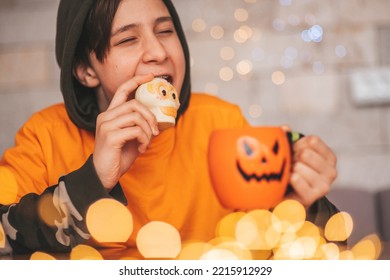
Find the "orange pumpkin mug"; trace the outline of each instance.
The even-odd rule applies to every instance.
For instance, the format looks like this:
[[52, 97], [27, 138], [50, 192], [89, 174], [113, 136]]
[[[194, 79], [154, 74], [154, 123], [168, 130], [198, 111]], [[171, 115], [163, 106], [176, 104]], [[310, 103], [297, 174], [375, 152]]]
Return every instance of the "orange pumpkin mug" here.
[[222, 129], [216, 130], [211, 134], [209, 144], [208, 157], [210, 177], [217, 196], [222, 204], [225, 208], [245, 210], [256, 209], [269, 209], [275, 207], [283, 198], [285, 194], [289, 183], [292, 153], [291, 148], [291, 133], [284, 131], [281, 127], [271, 126], [263, 126], [261, 127], [253, 127], [230, 129]]

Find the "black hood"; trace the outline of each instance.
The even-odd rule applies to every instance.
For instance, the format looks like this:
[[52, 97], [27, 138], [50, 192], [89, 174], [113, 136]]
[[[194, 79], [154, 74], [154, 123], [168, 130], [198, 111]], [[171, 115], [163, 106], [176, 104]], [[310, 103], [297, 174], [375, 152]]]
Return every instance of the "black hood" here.
[[[99, 113], [99, 108], [97, 102], [97, 96], [93, 89], [87, 88], [81, 85], [73, 76], [73, 62], [77, 45], [82, 31], [85, 20], [95, 1], [96, 0], [61, 0], [59, 5], [57, 17], [56, 50], [56, 58], [61, 70], [60, 82], [61, 90], [68, 115], [75, 125], [86, 130], [94, 131], [96, 126], [96, 118]], [[169, 0], [163, 0], [169, 11], [172, 18], [183, 49], [186, 63], [186, 71], [182, 89], [180, 95], [180, 101], [181, 105], [178, 112], [177, 119], [184, 113], [187, 108], [189, 103], [191, 87], [190, 80], [190, 59], [188, 45], [177, 13], [171, 1]]]

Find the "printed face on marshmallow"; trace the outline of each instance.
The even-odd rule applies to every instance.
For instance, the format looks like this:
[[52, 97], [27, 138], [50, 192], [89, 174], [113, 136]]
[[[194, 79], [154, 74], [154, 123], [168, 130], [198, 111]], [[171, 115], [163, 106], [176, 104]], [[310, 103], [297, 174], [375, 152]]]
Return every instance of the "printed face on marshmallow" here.
[[159, 130], [163, 130], [174, 126], [177, 114], [177, 111], [180, 105], [179, 100], [179, 96], [174, 86], [164, 79], [160, 78], [156, 78], [151, 81], [147, 83], [143, 84], [137, 89], [135, 94], [135, 98], [151, 110], [157, 118]]

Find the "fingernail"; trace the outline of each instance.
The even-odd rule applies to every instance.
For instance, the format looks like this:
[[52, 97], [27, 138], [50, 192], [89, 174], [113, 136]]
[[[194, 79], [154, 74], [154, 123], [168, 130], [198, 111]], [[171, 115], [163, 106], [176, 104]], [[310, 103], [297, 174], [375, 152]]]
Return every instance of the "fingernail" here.
[[153, 130], [153, 133], [156, 137], [159, 133], [159, 131], [158, 126], [155, 126]]

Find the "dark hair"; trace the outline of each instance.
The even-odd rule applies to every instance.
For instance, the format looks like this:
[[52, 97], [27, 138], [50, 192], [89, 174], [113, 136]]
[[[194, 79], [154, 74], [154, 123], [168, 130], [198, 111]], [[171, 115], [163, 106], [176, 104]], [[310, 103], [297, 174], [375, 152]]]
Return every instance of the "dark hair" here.
[[[122, 0], [61, 0], [58, 15], [56, 42], [56, 52], [57, 60], [61, 68], [61, 89], [63, 93], [66, 107], [69, 115], [72, 120], [77, 126], [90, 130], [94, 130], [96, 125], [96, 117], [99, 112], [96, 98], [94, 91], [81, 85], [73, 75], [74, 66], [80, 64], [90, 66], [90, 53], [94, 52], [98, 61], [103, 62], [110, 49], [110, 42], [113, 19]], [[177, 119], [187, 110], [190, 100], [191, 92], [190, 57], [188, 45], [185, 36], [178, 14], [171, 0], [162, 0], [172, 17], [175, 28], [181, 44], [185, 59], [185, 74], [180, 95], [180, 105], [176, 119]], [[80, 20], [84, 23], [80, 35], [78, 28], [81, 24]], [[66, 27], [71, 19], [73, 22], [69, 28], [64, 28], [64, 23]], [[76, 10], [68, 13], [62, 11], [63, 9]], [[76, 46], [73, 52], [73, 44]], [[75, 44], [74, 39], [79, 41]]]
[[121, 0], [96, 0], [91, 9], [85, 21], [79, 42], [78, 42], [74, 59], [75, 64], [82, 63], [86, 65], [90, 65], [89, 60], [89, 55], [92, 51], [96, 54], [96, 58], [102, 63], [110, 47], [110, 39], [113, 20]]

